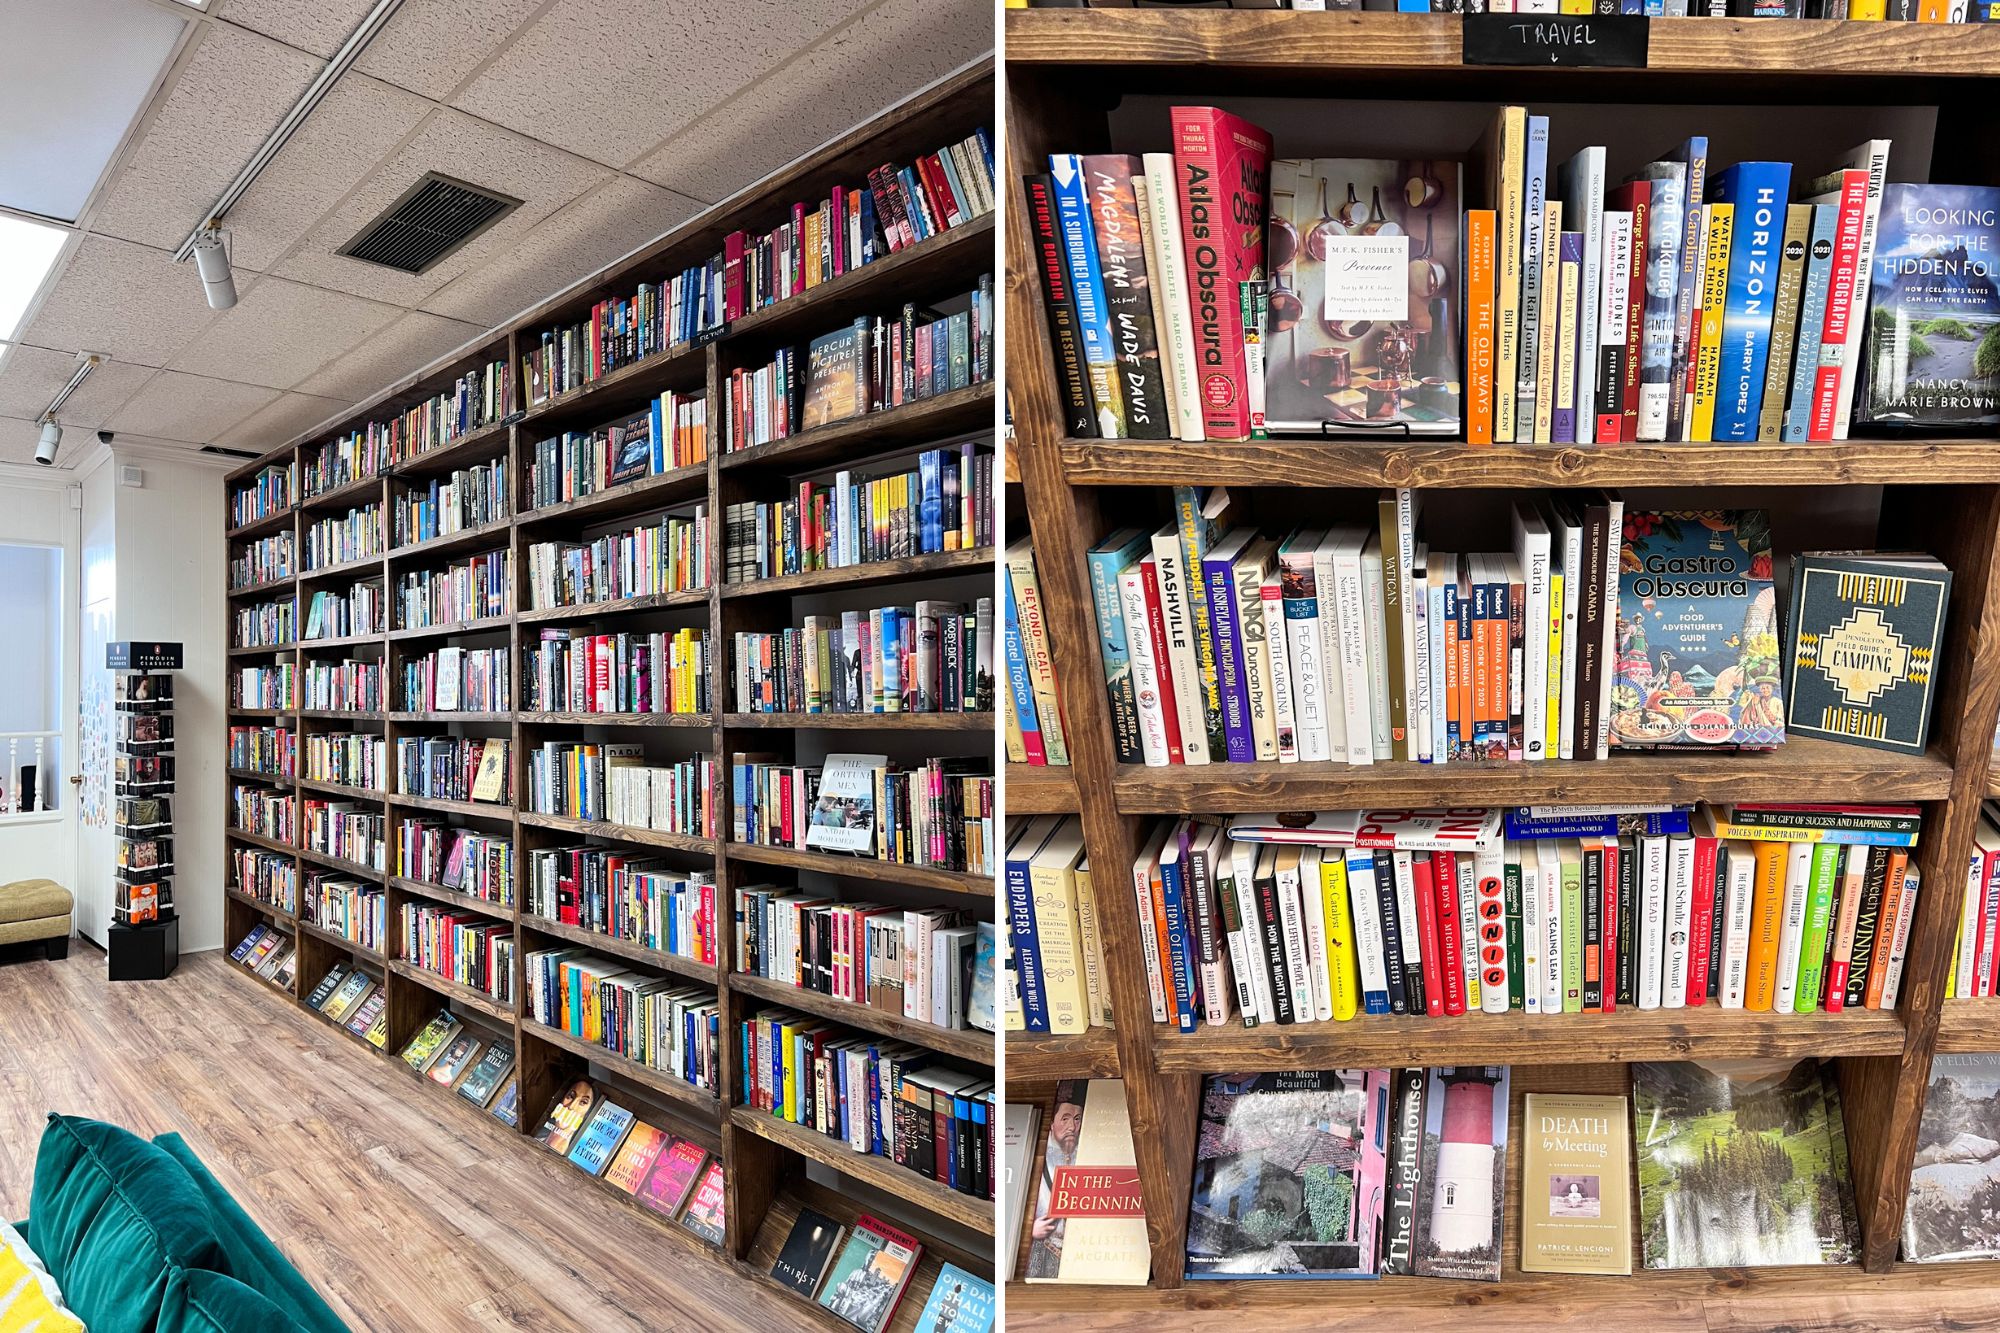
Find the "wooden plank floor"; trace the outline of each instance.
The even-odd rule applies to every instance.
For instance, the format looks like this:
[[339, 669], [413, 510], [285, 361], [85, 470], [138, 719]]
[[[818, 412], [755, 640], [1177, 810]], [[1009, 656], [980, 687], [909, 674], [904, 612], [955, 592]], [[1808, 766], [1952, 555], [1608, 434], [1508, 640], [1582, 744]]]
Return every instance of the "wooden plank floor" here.
[[117, 1122], [145, 1136], [177, 1131], [351, 1327], [360, 1330], [586, 1330], [613, 1333], [665, 1330], [774, 1330], [795, 1325], [790, 1302], [664, 1240], [653, 1226], [496, 1121], [459, 1113], [328, 1025], [279, 1006], [214, 952], [185, 957], [175, 977], [160, 983], [107, 983], [103, 954], [78, 942], [66, 961], [0, 964], [0, 1215], [16, 1221], [27, 1214], [41, 1121], [52, 1110]]

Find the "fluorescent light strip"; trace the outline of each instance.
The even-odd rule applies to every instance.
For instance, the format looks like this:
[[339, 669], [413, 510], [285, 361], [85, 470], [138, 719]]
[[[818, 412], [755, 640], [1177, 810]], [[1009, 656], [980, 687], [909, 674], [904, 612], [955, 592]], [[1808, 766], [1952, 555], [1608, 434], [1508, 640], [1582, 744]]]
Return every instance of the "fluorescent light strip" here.
[[17, 336], [27, 310], [41, 288], [70, 234], [67, 230], [0, 212], [0, 340], [12, 340]]
[[39, 420], [48, 421], [54, 420], [58, 411], [99, 363], [100, 357], [95, 354], [85, 354], [67, 383], [58, 393], [42, 414]]

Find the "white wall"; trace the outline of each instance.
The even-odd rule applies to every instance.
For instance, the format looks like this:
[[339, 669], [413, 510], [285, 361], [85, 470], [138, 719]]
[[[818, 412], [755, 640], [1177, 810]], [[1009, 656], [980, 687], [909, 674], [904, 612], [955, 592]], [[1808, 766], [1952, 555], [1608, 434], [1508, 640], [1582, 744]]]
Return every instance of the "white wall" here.
[[84, 474], [80, 487], [80, 589], [71, 611], [77, 623], [77, 670], [70, 674], [76, 695], [80, 743], [76, 772], [84, 779], [77, 799], [75, 895], [78, 932], [100, 944], [105, 943], [114, 899], [113, 878], [117, 844], [110, 823], [112, 758], [109, 740], [113, 723], [108, 674], [103, 667], [105, 643], [114, 640], [118, 561], [113, 468], [105, 461]]
[[[50, 545], [63, 550], [61, 606], [74, 606], [77, 586], [77, 524], [68, 493], [69, 477], [26, 468], [7, 468], [0, 476], [0, 541]], [[48, 878], [73, 886], [75, 790], [65, 782], [57, 794], [61, 809], [45, 816], [14, 816], [0, 822], [0, 883], [26, 878]], [[55, 726], [64, 732], [61, 751], [66, 769], [74, 770], [76, 711], [75, 672], [60, 670]], [[63, 661], [74, 661], [76, 637], [73, 620], [55, 647]], [[0, 630], [11, 642], [16, 632], [5, 610], [0, 610]]]

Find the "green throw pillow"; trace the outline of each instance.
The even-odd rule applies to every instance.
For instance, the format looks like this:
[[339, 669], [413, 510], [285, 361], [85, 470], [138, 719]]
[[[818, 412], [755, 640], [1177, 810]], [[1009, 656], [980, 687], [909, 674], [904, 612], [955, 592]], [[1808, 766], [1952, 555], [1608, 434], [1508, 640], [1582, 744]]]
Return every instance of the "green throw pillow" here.
[[295, 1333], [297, 1326], [277, 1305], [255, 1290], [228, 1276], [204, 1270], [177, 1269], [170, 1275], [159, 1314], [156, 1333]]

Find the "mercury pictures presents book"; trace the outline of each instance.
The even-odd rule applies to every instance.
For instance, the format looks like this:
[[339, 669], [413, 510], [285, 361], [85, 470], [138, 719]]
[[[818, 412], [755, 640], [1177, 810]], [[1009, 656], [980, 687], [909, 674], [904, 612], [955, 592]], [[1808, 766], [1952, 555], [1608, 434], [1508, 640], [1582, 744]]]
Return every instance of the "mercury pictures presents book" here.
[[1144, 1286], [1150, 1273], [1150, 1249], [1124, 1086], [1119, 1079], [1065, 1080], [1057, 1085], [1041, 1166], [1025, 1281]]
[[1524, 1099], [1520, 1269], [1524, 1271], [1628, 1276], [1632, 1271], [1629, 1124], [1625, 1097], [1529, 1093]]
[[1931, 556], [1912, 553], [1812, 552], [1792, 557], [1789, 627], [1792, 643], [1786, 689], [1788, 733], [1913, 754], [1924, 754], [1952, 572]]

